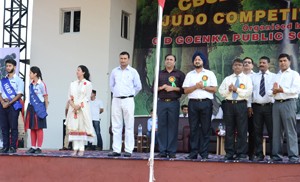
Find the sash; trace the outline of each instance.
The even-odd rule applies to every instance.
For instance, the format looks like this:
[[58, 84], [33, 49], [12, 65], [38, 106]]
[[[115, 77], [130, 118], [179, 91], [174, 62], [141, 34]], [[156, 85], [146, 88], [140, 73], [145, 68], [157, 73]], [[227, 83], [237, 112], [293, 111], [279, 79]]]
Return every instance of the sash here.
[[[10, 101], [17, 95], [8, 78], [2, 78], [1, 82], [2, 86], [3, 89], [6, 95]], [[19, 100], [17, 101], [15, 101], [13, 105], [14, 109], [17, 110], [22, 109], [22, 105]]]
[[44, 119], [48, 114], [47, 115], [45, 104], [42, 102], [41, 101], [37, 95], [34, 91], [33, 89], [33, 85], [31, 83], [30, 85], [30, 104], [33, 106], [34, 110], [39, 118]]

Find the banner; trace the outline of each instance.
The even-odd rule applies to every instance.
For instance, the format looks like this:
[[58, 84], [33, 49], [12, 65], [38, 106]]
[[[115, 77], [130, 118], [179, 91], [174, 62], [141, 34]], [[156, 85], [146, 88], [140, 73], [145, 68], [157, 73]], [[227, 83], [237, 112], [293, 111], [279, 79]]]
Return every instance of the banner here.
[[[164, 10], [161, 57], [160, 62], [162, 70], [164, 67], [164, 55], [171, 53], [177, 57], [176, 68], [186, 73], [194, 69], [192, 62], [192, 56], [195, 51], [199, 50], [208, 57], [208, 63], [205, 67], [215, 72], [219, 85], [224, 78], [232, 73], [231, 63], [234, 58], [238, 57], [242, 58], [247, 57], [251, 57], [254, 61], [257, 64], [260, 57], [267, 56], [271, 59], [271, 66], [270, 71], [274, 72], [278, 71], [278, 63], [277, 58], [280, 53], [286, 53], [290, 55], [292, 60], [292, 69], [299, 71], [300, 9], [300, 1], [296, 0], [278, 0], [274, 1], [266, 0], [166, 0]], [[139, 72], [143, 86], [143, 90], [139, 94], [136, 99], [136, 109], [135, 113], [138, 115], [147, 115], [152, 107], [152, 87], [154, 74], [156, 35], [157, 5], [157, 1], [149, 0], [137, 0], [136, 34], [133, 59], [133, 65]], [[181, 103], [187, 103], [186, 94], [181, 98]], [[255, 66], [254, 71], [258, 71], [257, 66]]]
[[6, 74], [5, 65], [5, 61], [9, 59], [14, 59], [17, 63], [16, 72], [14, 73], [18, 74], [19, 72], [19, 67], [20, 53], [20, 49], [18, 48], [0, 48], [0, 79], [2, 79], [2, 77], [6, 76], [7, 72]]

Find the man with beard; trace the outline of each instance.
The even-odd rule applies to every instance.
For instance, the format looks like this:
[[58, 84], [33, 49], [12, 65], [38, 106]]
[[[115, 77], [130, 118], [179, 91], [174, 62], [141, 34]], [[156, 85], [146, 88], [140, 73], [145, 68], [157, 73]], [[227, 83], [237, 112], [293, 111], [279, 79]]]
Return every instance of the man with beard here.
[[279, 65], [280, 71], [276, 75], [274, 79], [273, 88], [269, 90], [268, 94], [271, 96], [274, 96], [275, 101], [273, 105], [272, 111], [273, 125], [273, 136], [272, 161], [282, 161], [282, 156], [281, 154], [282, 148], [281, 140], [282, 142], [283, 132], [285, 133], [287, 144], [287, 151], [290, 162], [299, 162], [299, 154], [298, 141], [296, 129], [296, 110], [297, 112], [296, 100], [300, 91], [300, 78], [299, 73], [291, 69], [290, 66], [291, 63], [289, 54], [280, 54], [278, 58]]
[[[8, 59], [5, 63], [7, 75], [1, 79], [0, 90], [0, 121], [3, 138], [3, 147], [0, 152], [3, 153], [15, 153], [17, 146], [16, 144], [18, 139], [18, 121], [19, 113], [22, 107], [21, 103], [19, 101], [23, 94], [24, 88], [24, 83], [22, 79], [18, 77], [15, 73], [16, 61], [12, 59]], [[11, 133], [11, 138], [10, 136]]]
[[184, 81], [183, 86], [185, 94], [188, 94], [189, 101], [188, 104], [188, 109], [190, 132], [190, 144], [191, 150], [190, 154], [185, 159], [197, 159], [199, 153], [202, 159], [208, 159], [208, 146], [210, 137], [211, 125], [212, 110], [213, 102], [212, 104], [213, 95], [217, 90], [217, 80], [215, 74], [211, 71], [204, 68], [204, 66], [207, 62], [206, 58], [201, 52], [197, 51], [193, 55], [192, 59], [195, 69], [189, 72], [186, 77]]
[[175, 69], [176, 58], [173, 54], [169, 54], [165, 56], [165, 69], [159, 72], [158, 89], [158, 101], [157, 105], [158, 125], [158, 132], [157, 132], [159, 148], [160, 153], [155, 157], [164, 158], [168, 157], [171, 158], [176, 158], [177, 145], [178, 131], [178, 125], [179, 119], [180, 105], [179, 100], [183, 92], [182, 84], [185, 78], [185, 74], [179, 70]]
[[[236, 156], [238, 160], [247, 160], [247, 131], [248, 127], [247, 118], [247, 101], [252, 93], [252, 88], [253, 88], [251, 79], [243, 73], [243, 61], [238, 58], [233, 60], [232, 68], [234, 73], [226, 77], [219, 88], [219, 93], [226, 99], [222, 102], [222, 106], [224, 114], [223, 116], [225, 123], [226, 127], [225, 146], [226, 156], [223, 158], [226, 160], [233, 160], [235, 152], [236, 151], [237, 156]], [[237, 141], [235, 146], [235, 136]], [[234, 149], [236, 145], [236, 150]]]
[[271, 90], [273, 84], [272, 82], [275, 74], [269, 71], [269, 66], [270, 60], [267, 56], [262, 56], [259, 61], [259, 69], [260, 71], [252, 76], [253, 92], [251, 102], [252, 100], [252, 110], [253, 108], [252, 115], [253, 113], [254, 139], [255, 149], [254, 153], [256, 156], [255, 161], [263, 161], [264, 157], [262, 147], [263, 134], [264, 124], [265, 124], [267, 129], [271, 146], [272, 151], [272, 104], [274, 101], [273, 97], [269, 96], [266, 92], [267, 90]]

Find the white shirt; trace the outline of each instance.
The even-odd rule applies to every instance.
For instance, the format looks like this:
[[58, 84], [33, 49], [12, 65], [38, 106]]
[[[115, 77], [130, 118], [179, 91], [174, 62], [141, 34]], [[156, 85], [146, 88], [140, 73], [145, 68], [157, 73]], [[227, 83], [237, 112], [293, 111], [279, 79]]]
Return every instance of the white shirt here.
[[238, 93], [238, 96], [236, 100], [248, 100], [252, 93], [253, 85], [252, 87], [252, 82], [250, 77], [245, 75], [244, 73], [239, 73], [241, 74], [237, 75], [233, 73], [232, 75], [226, 77], [223, 81], [219, 88], [219, 92], [223, 98], [224, 97], [227, 100], [233, 100], [232, 93], [234, 93], [229, 91], [229, 87], [232, 83], [234, 86], [237, 79], [237, 76], [239, 76], [239, 89], [238, 87], [236, 93]]
[[278, 93], [275, 95], [273, 95], [272, 90], [273, 86], [272, 84], [272, 88], [268, 90], [268, 95], [270, 96], [274, 96], [274, 99], [277, 100], [284, 99], [282, 100], [293, 98], [298, 98], [298, 94], [300, 93], [300, 78], [299, 73], [289, 68], [286, 71], [282, 72], [281, 70], [276, 74], [274, 78], [273, 83], [277, 82], [279, 86], [281, 86], [283, 89], [283, 93]]
[[247, 74], [243, 72], [246, 76], [250, 76], [250, 77], [255, 74], [257, 74], [252, 70], [251, 69], [250, 73]]
[[100, 100], [98, 100], [94, 99], [96, 100], [91, 100], [90, 103], [90, 107], [92, 116], [92, 120], [96, 121], [100, 121], [100, 109], [103, 109], [103, 102]]
[[[184, 88], [190, 87], [196, 85], [196, 83], [202, 81], [205, 87], [207, 87], [212, 86], [217, 87], [217, 80], [215, 74], [211, 71], [203, 68], [201, 72], [199, 73], [195, 70], [189, 72], [186, 76], [182, 86]], [[213, 99], [213, 93], [211, 93], [205, 90], [201, 89], [197, 89], [192, 92], [188, 94], [188, 98], [191, 99], [204, 99], [206, 98]]]
[[183, 114], [183, 113], [178, 116], [180, 117], [184, 117], [188, 118], [188, 114], [187, 113], [185, 117]]
[[[242, 72], [252, 80], [252, 77], [255, 73], [252, 69], [249, 74], [248, 72], [247, 74], [244, 72]], [[247, 99], [247, 107], [251, 107], [252, 99], [252, 97], [249, 97], [248, 101]]]
[[[33, 90], [40, 100], [42, 102], [44, 102], [44, 96], [47, 96], [48, 94], [46, 84], [40, 79], [36, 82], [38, 83], [33, 83], [32, 81], [33, 86]], [[30, 89], [29, 92], [31, 92]]]
[[268, 70], [267, 70], [264, 75], [265, 85], [265, 89], [266, 93], [263, 98], [259, 93], [260, 89], [260, 84], [262, 76], [262, 72], [261, 71], [253, 75], [252, 76], [253, 91], [252, 98], [252, 103], [256, 103], [260, 104], [269, 103], [271, 102], [272, 103], [274, 102], [274, 98], [269, 96], [267, 93], [267, 91], [272, 89], [273, 85], [273, 81], [274, 77], [276, 74], [273, 73]]
[[[23, 96], [24, 90], [24, 83], [22, 79], [15, 74], [14, 74], [12, 78], [8, 78], [10, 83], [14, 90], [15, 90], [16, 94], [22, 94]], [[2, 87], [2, 83], [0, 83], [0, 94], [2, 94], [2, 98], [5, 99], [9, 97], [5, 94], [5, 92]], [[12, 99], [16, 96], [12, 96], [11, 99]], [[7, 74], [6, 78], [8, 76]]]
[[113, 97], [117, 97], [134, 95], [134, 96], [138, 94], [142, 87], [139, 74], [138, 73], [135, 69], [128, 65], [123, 71], [120, 66], [112, 70], [112, 72], [110, 76], [110, 87], [112, 94], [113, 92]]

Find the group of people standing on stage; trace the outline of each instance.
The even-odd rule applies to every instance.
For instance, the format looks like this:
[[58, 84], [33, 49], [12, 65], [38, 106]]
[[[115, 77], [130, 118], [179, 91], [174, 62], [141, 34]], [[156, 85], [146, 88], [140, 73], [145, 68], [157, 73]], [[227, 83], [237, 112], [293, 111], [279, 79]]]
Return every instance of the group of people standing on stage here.
[[[290, 163], [299, 161], [298, 142], [296, 127], [296, 101], [300, 92], [300, 78], [299, 73], [290, 68], [291, 63], [290, 56], [286, 54], [279, 54], [278, 61], [280, 71], [276, 74], [269, 71], [270, 63], [270, 59], [263, 55], [259, 60], [259, 73], [254, 73], [252, 69], [254, 63], [252, 59], [248, 57], [241, 59], [237, 58], [233, 60], [232, 65], [233, 73], [225, 78], [219, 87], [219, 92], [224, 99], [222, 102], [223, 116], [226, 128], [225, 145], [226, 154], [224, 160], [247, 160], [247, 159], [259, 161], [265, 160], [262, 148], [263, 134], [264, 123], [266, 126], [271, 146], [271, 159], [274, 161], [282, 161], [282, 141], [283, 133], [285, 133], [287, 144], [287, 151]], [[188, 111], [190, 131], [190, 153], [185, 159], [197, 159], [199, 154], [202, 159], [208, 159], [208, 146], [211, 132], [212, 100], [217, 90], [218, 85], [215, 74], [211, 71], [204, 68], [208, 60], [201, 52], [196, 51], [192, 57], [192, 61], [195, 69], [189, 72], [186, 76], [180, 71], [175, 69], [176, 57], [170, 54], [165, 57], [165, 69], [159, 72], [158, 99], [158, 134], [159, 153], [155, 157], [166, 158], [176, 158], [178, 123], [179, 101], [181, 94], [189, 94]]]
[[[1, 130], [3, 137], [3, 147], [0, 152], [1, 153], [16, 153], [18, 137], [18, 124], [19, 114], [22, 109], [23, 111], [23, 102], [21, 99], [24, 93], [24, 83], [22, 79], [15, 73], [17, 64], [15, 60], [11, 59], [5, 60], [5, 67], [7, 74], [4, 78], [1, 79], [0, 90], [0, 122]], [[32, 81], [29, 86], [29, 95], [30, 97], [25, 119], [25, 129], [31, 129], [30, 136], [31, 134], [31, 147], [26, 153], [33, 153], [38, 154], [42, 152], [41, 148], [43, 141], [43, 129], [47, 127], [46, 120], [47, 115], [48, 99], [48, 95], [46, 86], [42, 78], [42, 74], [39, 68], [35, 66], [30, 68], [30, 74], [29, 76]]]
[[[95, 99], [96, 91], [92, 89], [92, 84], [89, 80], [90, 75], [87, 67], [81, 64], [77, 69], [77, 80], [70, 84], [68, 96], [68, 110], [65, 124], [67, 125], [69, 141], [73, 141], [73, 151], [72, 155], [76, 155], [80, 156], [84, 155], [85, 141], [94, 141], [94, 138], [97, 134], [98, 146], [102, 149], [102, 140], [100, 132], [99, 118], [96, 116], [103, 112], [103, 108], [99, 102]], [[18, 123], [20, 111], [24, 111], [23, 101], [21, 99], [24, 93], [24, 81], [15, 73], [17, 64], [15, 60], [10, 59], [5, 61], [5, 64], [7, 75], [1, 79], [0, 90], [0, 120], [1, 130], [3, 137], [3, 147], [0, 152], [1, 153], [16, 153], [18, 136]], [[43, 141], [43, 129], [47, 128], [47, 120], [46, 122], [48, 103], [48, 94], [46, 84], [43, 82], [41, 70], [35, 66], [31, 66], [29, 75], [31, 82], [29, 86], [29, 100], [27, 110], [24, 118], [25, 124], [25, 130], [30, 129], [31, 145], [30, 149], [25, 152], [28, 154], [38, 154], [43, 153], [41, 149]], [[99, 108], [98, 111], [91, 110], [91, 108]]]
[[[254, 73], [249, 70], [247, 75], [243, 71], [245, 66], [253, 65], [252, 58], [238, 59], [233, 60], [233, 74], [225, 78], [219, 88], [219, 92], [225, 99], [222, 105], [226, 127], [225, 146], [226, 155], [224, 160], [231, 160], [235, 159], [242, 160], [247, 159], [248, 155], [250, 160], [263, 161], [264, 157], [262, 146], [264, 123], [267, 129], [271, 148], [271, 159], [274, 161], [282, 161], [282, 148], [283, 132], [286, 136], [288, 157], [290, 162], [296, 162], [299, 160], [298, 143], [296, 128], [296, 101], [300, 92], [300, 78], [299, 73], [290, 68], [291, 63], [290, 56], [286, 54], [280, 54], [278, 58], [279, 72], [275, 74], [269, 71], [270, 63], [270, 59], [263, 55], [259, 60], [259, 73]], [[247, 147], [247, 138], [248, 138], [249, 147]], [[249, 137], [246, 135], [249, 130]]]
[[[225, 147], [225, 160], [233, 160], [253, 159], [258, 161], [265, 160], [262, 148], [263, 129], [265, 123], [268, 132], [272, 153], [271, 158], [275, 161], [282, 161], [281, 143], [284, 131], [286, 137], [288, 157], [291, 162], [298, 162], [298, 145], [296, 127], [296, 100], [300, 91], [300, 74], [290, 68], [291, 63], [290, 56], [286, 54], [279, 54], [278, 61], [280, 71], [276, 74], [269, 71], [270, 59], [263, 55], [259, 60], [259, 73], [252, 72], [254, 61], [247, 56], [244, 60], [237, 58], [232, 61], [233, 74], [229, 75], [222, 81], [218, 91], [224, 99], [222, 103], [223, 117], [226, 126]], [[212, 100], [218, 88], [217, 78], [213, 72], [203, 67], [209, 62], [203, 53], [196, 51], [191, 60], [195, 68], [186, 75], [181, 71], [175, 68], [176, 58], [172, 53], [165, 56], [165, 68], [159, 72], [158, 83], [157, 121], [157, 139], [159, 147], [159, 153], [154, 157], [167, 158], [176, 158], [178, 127], [180, 105], [179, 100], [183, 94], [188, 94], [188, 115], [190, 130], [190, 153], [185, 159], [197, 159], [199, 154], [202, 159], [208, 159], [208, 150], [211, 128], [212, 109], [213, 105]], [[125, 150], [124, 157], [131, 157], [134, 147], [134, 113], [135, 107], [134, 98], [142, 88], [142, 86], [138, 72], [129, 65], [130, 55], [126, 52], [121, 52], [119, 56], [119, 66], [112, 70], [110, 77], [110, 87], [112, 94], [111, 118], [112, 124], [113, 142], [112, 146], [113, 150], [108, 156], [121, 156], [123, 125], [125, 123]], [[77, 69], [77, 80], [71, 83], [69, 88], [66, 118], [66, 124], [69, 140], [73, 142], [73, 155], [84, 155], [84, 146], [86, 141], [92, 141], [96, 134], [102, 148], [102, 138], [97, 135], [101, 131], [96, 129], [99, 124], [98, 119], [92, 118], [90, 105], [92, 90], [92, 84], [89, 79], [90, 75], [88, 68], [81, 64]], [[3, 142], [2, 153], [16, 153], [18, 133], [18, 120], [19, 112], [22, 108], [21, 99], [25, 83], [15, 74], [16, 62], [12, 60], [6, 60], [6, 66], [7, 76], [1, 80], [0, 89], [0, 117]], [[41, 153], [41, 147], [43, 140], [43, 129], [47, 127], [46, 122], [48, 99], [47, 88], [42, 79], [42, 73], [38, 67], [33, 66], [30, 70], [30, 77], [32, 81], [29, 88], [30, 100], [25, 119], [27, 128], [31, 128], [31, 147], [26, 153]], [[100, 114], [95, 111], [94, 115]], [[249, 137], [246, 135], [249, 130]]]

